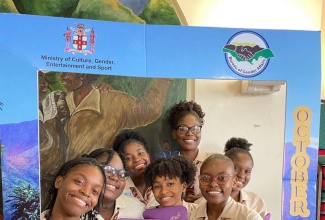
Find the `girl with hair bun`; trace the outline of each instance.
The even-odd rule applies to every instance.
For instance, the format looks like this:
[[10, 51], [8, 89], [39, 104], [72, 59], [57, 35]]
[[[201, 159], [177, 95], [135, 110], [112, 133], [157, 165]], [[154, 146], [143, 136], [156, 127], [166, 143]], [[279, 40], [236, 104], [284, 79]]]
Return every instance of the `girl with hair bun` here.
[[267, 208], [265, 203], [261, 196], [253, 192], [247, 191], [243, 189], [249, 183], [254, 165], [253, 158], [249, 151], [252, 144], [245, 139], [233, 137], [226, 142], [224, 151], [226, 156], [230, 158], [234, 164], [234, 173], [237, 179], [237, 182], [233, 189], [231, 193], [231, 197], [236, 201], [249, 207], [256, 211], [263, 217], [267, 214]]

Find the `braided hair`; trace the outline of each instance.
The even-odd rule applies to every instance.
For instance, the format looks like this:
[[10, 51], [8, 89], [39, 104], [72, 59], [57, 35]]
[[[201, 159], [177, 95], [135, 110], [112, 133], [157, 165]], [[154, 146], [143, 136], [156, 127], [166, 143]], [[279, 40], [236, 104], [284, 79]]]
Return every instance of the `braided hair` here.
[[112, 159], [115, 156], [113, 155], [117, 155], [117, 152], [111, 149], [105, 148], [99, 148], [94, 150], [88, 154], [85, 154], [81, 156], [91, 158], [98, 159], [100, 157], [107, 156], [107, 160], [104, 162], [104, 166], [105, 165], [109, 164]]
[[103, 190], [105, 187], [106, 183], [106, 179], [105, 174], [103, 170], [100, 166], [95, 159], [91, 158], [83, 157], [79, 157], [69, 161], [62, 165], [55, 175], [53, 182], [49, 190], [49, 201], [50, 201], [47, 207], [48, 211], [45, 216], [46, 219], [49, 220], [52, 215], [53, 208], [57, 197], [58, 191], [58, 190], [55, 186], [55, 182], [57, 178], [57, 177], [66, 175], [77, 166], [82, 165], [87, 165], [97, 167], [100, 171], [102, 175], [104, 184], [103, 183], [103, 188], [98, 199], [98, 201], [95, 207], [84, 215], [83, 215], [82, 219], [93, 220], [95, 219], [96, 215], [96, 213], [98, 213], [99, 206], [99, 202], [101, 199], [103, 195]]

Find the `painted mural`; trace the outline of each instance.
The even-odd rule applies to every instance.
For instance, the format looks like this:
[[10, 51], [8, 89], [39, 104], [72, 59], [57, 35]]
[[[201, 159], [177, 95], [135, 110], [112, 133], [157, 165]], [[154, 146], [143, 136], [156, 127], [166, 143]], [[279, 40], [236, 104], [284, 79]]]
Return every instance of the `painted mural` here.
[[[143, 1], [136, 0], [128, 1], [108, 0], [110, 1], [93, 1], [91, 7], [87, 1], [79, 0], [75, 1], [53, 1], [45, 3], [41, 1], [28, 1], [0, 0], [0, 12], [8, 13], [38, 15], [79, 18], [83, 18], [124, 22], [143, 24], [170, 24], [179, 25], [180, 23], [169, 1], [151, 1], [147, 0]], [[28, 179], [18, 173], [13, 182], [11, 178], [4, 175], [7, 181], [4, 181], [4, 186], [12, 189], [12, 193], [4, 198], [4, 212], [16, 217], [26, 217], [29, 219], [38, 219], [38, 212], [36, 212], [39, 201], [38, 194], [39, 189], [38, 182], [38, 174], [35, 178], [32, 174]], [[175, 79], [168, 88], [177, 92], [177, 96], [173, 95], [169, 92], [163, 101], [162, 99], [161, 114], [155, 119], [142, 124], [148, 126], [138, 126], [134, 129], [144, 134], [151, 148], [151, 154], [159, 155], [164, 143], [170, 144], [170, 150], [177, 150], [177, 147], [168, 130], [161, 126], [162, 121], [166, 120], [165, 114], [169, 106], [179, 100], [184, 100], [186, 96], [186, 81], [181, 79]], [[14, 158], [21, 158], [22, 151], [24, 155], [22, 165], [31, 160], [35, 161], [35, 151], [30, 150], [38, 145], [38, 140], [30, 140], [20, 143], [7, 128], [5, 124], [1, 123], [2, 128], [0, 143], [7, 143], [9, 138], [11, 140], [7, 148], [1, 144], [4, 153], [7, 157]], [[113, 90], [117, 90], [125, 92], [135, 97], [141, 97], [152, 80], [143, 78], [116, 76], [115, 75], [98, 77], [97, 82], [106, 84]], [[83, 51], [83, 54], [90, 53], [95, 53], [94, 49], [96, 40], [96, 35], [94, 30], [89, 30], [81, 24], [74, 27], [68, 27], [63, 33], [66, 42], [65, 51], [72, 53], [78, 53], [79, 50], [73, 48], [73, 42], [78, 36], [82, 36], [89, 31], [89, 40], [90, 44], [87, 52]], [[53, 99], [62, 99], [65, 93], [58, 93], [57, 91], [65, 91], [64, 87], [55, 80], [58, 73], [48, 73], [46, 81], [48, 86], [43, 98], [51, 92], [54, 92], [46, 98], [48, 100], [52, 99], [49, 97], [57, 97]], [[63, 127], [55, 126], [55, 137], [57, 145], [63, 143], [68, 143], [69, 139], [63, 131]], [[12, 129], [18, 131], [28, 128], [26, 124], [17, 123]], [[40, 132], [40, 144], [46, 145], [46, 136], [44, 132]], [[9, 151], [8, 149], [15, 149], [11, 146], [18, 146], [26, 150], [18, 151]], [[32, 190], [20, 197], [19, 193], [24, 191], [28, 186]], [[154, 131], [158, 129], [161, 131], [159, 138]], [[102, 64], [101, 70], [110, 69]], [[41, 172], [44, 180], [49, 177]], [[32, 195], [32, 201], [24, 201]], [[4, 167], [11, 167], [5, 163], [7, 162], [3, 162]], [[52, 152], [47, 152], [44, 156], [49, 156]], [[50, 119], [46, 124], [54, 123]], [[16, 140], [19, 142], [12, 144], [11, 142]], [[36, 127], [36, 130], [31, 129], [30, 131], [38, 132]], [[37, 121], [30, 121], [31, 125]], [[1, 102], [1, 111], [4, 103]], [[110, 144], [106, 143], [105, 146], [109, 147]], [[6, 174], [6, 168], [2, 171]], [[41, 122], [40, 128], [44, 127]], [[30, 206], [31, 202], [35, 206]], [[26, 208], [31, 210], [26, 212]], [[57, 159], [54, 155], [53, 160]], [[40, 91], [39, 98], [42, 95]]]

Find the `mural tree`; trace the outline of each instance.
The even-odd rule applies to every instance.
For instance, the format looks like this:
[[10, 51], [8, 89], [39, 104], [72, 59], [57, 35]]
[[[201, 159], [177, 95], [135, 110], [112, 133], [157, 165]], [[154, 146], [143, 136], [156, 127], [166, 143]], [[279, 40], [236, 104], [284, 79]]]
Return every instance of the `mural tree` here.
[[28, 184], [21, 180], [20, 182], [20, 186], [16, 186], [11, 192], [8, 197], [10, 198], [4, 202], [9, 203], [10, 203], [12, 208], [13, 212], [11, 216], [11, 219], [21, 219], [26, 220], [24, 219], [34, 220], [39, 219], [40, 212], [39, 207], [39, 194], [38, 189], [33, 188], [30, 184]]

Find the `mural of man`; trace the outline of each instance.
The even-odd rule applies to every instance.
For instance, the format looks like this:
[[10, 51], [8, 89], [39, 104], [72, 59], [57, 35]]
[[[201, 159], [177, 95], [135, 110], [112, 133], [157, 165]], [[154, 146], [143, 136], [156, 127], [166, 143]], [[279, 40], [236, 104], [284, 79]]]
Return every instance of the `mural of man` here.
[[105, 91], [100, 91], [93, 86], [93, 82], [98, 79], [99, 75], [88, 74], [62, 73], [58, 76], [63, 85], [68, 92], [66, 100], [70, 113], [70, 119], [64, 127], [69, 139], [69, 143], [66, 154], [66, 161], [89, 152], [99, 147], [104, 147], [111, 148], [112, 143], [114, 138], [121, 129], [129, 128], [133, 128], [146, 125], [153, 122], [161, 115], [163, 106], [164, 106], [171, 83], [171, 79], [153, 79], [152, 83], [141, 98], [134, 97], [124, 92], [115, 90]]

